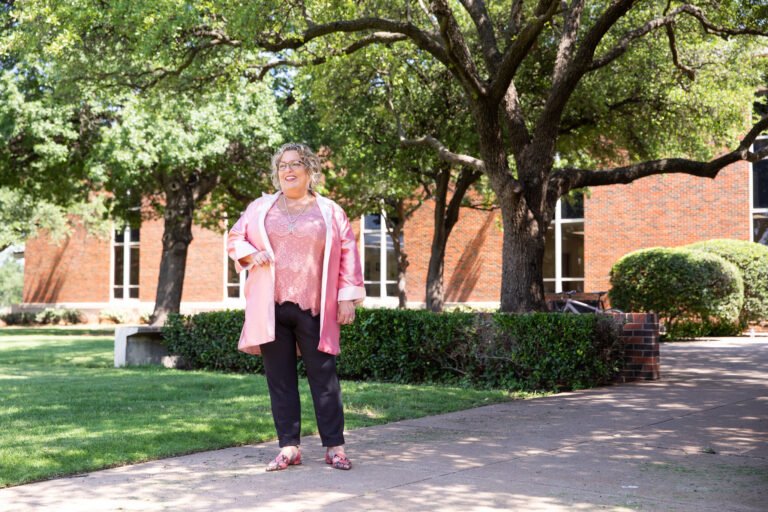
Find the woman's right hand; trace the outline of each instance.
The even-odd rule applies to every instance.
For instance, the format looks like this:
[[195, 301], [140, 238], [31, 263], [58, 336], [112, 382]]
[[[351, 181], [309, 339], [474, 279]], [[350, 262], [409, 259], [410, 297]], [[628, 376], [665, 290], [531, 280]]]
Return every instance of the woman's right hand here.
[[252, 263], [258, 266], [270, 265], [273, 261], [271, 255], [266, 251], [260, 251], [241, 259], [240, 262], [243, 267], [247, 267]]

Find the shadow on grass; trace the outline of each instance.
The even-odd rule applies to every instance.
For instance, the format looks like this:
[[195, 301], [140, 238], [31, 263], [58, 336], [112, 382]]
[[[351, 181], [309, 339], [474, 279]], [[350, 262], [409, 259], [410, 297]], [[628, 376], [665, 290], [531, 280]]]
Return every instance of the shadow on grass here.
[[[5, 336], [0, 339], [0, 483], [1, 487], [102, 468], [198, 451], [272, 440], [275, 436], [266, 381], [263, 375], [171, 370], [156, 366], [113, 368], [113, 342], [110, 333], [76, 330], [40, 329], [0, 329]], [[347, 428], [355, 428], [510, 399], [506, 393], [452, 389], [435, 386], [408, 386], [393, 384], [344, 381], [343, 386]], [[300, 387], [304, 435], [316, 432], [313, 407], [306, 379], [301, 378]]]

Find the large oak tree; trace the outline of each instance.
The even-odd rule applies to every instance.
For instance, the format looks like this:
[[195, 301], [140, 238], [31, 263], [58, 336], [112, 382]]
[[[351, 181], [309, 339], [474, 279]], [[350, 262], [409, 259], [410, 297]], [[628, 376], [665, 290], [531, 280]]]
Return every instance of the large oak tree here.
[[714, 178], [723, 167], [740, 160], [756, 160], [767, 155], [750, 153], [751, 142], [768, 127], [768, 118], [761, 119], [738, 141], [736, 129], [746, 124], [745, 91], [756, 84], [756, 49], [766, 31], [766, 8], [761, 2], [700, 0], [688, 2], [668, 0], [516, 0], [488, 3], [482, 0], [380, 1], [220, 1], [191, 3], [178, 0], [138, 0], [129, 2], [65, 1], [55, 3], [30, 0], [17, 3], [17, 24], [24, 37], [14, 42], [56, 57], [73, 83], [88, 81], [141, 90], [157, 86], [188, 88], [244, 76], [257, 80], [279, 66], [321, 65], [332, 57], [341, 59], [370, 45], [404, 45], [417, 60], [426, 56], [443, 66], [460, 88], [470, 113], [469, 129], [477, 134], [477, 147], [462, 153], [429, 133], [415, 134], [404, 143], [427, 147], [447, 162], [483, 172], [496, 196], [501, 212], [504, 233], [501, 302], [503, 311], [525, 311], [544, 308], [542, 266], [546, 234], [557, 200], [574, 189], [619, 184], [666, 172]]

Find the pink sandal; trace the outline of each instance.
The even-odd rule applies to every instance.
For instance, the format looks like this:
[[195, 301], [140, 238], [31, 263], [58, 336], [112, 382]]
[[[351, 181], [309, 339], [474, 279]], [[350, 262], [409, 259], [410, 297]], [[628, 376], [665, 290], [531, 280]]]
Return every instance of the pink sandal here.
[[288, 457], [282, 453], [278, 454], [276, 458], [269, 463], [266, 468], [266, 472], [283, 470], [292, 465], [301, 465], [301, 453], [298, 449], [296, 455], [291, 458]]
[[346, 455], [341, 455], [334, 453], [331, 457], [330, 453], [326, 453], [325, 458], [325, 462], [333, 467], [333, 468], [341, 470], [351, 470], [351, 462]]

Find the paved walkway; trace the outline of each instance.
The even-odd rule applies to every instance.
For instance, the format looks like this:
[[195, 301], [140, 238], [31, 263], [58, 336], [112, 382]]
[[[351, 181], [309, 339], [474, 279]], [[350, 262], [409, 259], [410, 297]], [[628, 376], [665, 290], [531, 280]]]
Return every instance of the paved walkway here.
[[493, 510], [548, 511], [634, 510], [739, 512], [768, 510], [768, 338], [733, 338], [662, 346], [662, 380], [594, 389], [533, 400], [492, 405], [471, 410], [351, 431], [346, 439], [355, 466], [351, 472], [334, 471], [322, 462], [323, 452], [316, 437], [305, 439], [304, 464], [279, 473], [264, 473], [263, 467], [276, 451], [274, 443], [220, 450], [96, 472], [80, 477], [59, 479], [0, 490], [0, 511], [153, 511], [350, 510], [395, 511], [428, 510], [472, 512]]

